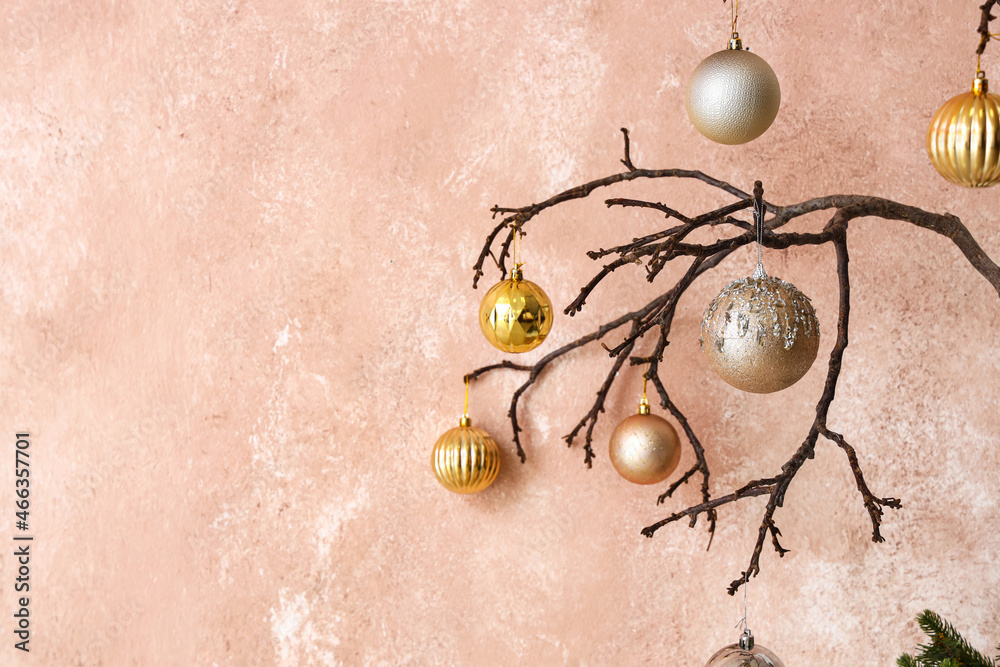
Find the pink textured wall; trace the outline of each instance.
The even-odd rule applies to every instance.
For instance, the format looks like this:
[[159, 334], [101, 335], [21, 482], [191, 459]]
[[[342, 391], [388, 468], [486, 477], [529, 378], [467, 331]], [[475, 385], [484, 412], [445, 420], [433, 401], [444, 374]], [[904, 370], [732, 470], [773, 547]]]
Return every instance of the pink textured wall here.
[[[504, 448], [502, 473], [492, 488], [476, 497], [455, 497], [439, 487], [429, 469], [429, 448], [462, 412], [462, 373], [500, 358], [478, 332], [471, 268], [491, 223], [490, 205], [526, 205], [575, 184], [620, 170], [620, 126], [631, 128], [639, 166], [696, 168], [747, 189], [761, 178], [769, 199], [782, 204], [834, 193], [872, 194], [961, 217], [991, 256], [1000, 259], [1000, 189], [971, 192], [948, 184], [930, 168], [923, 146], [926, 124], [940, 103], [969, 87], [979, 3], [746, 0], [740, 33], [781, 79], [783, 106], [770, 132], [745, 147], [713, 146], [689, 125], [682, 103], [687, 76], [701, 58], [725, 45], [729, 9], [720, 2], [403, 2], [12, 2], [0, 7], [0, 352], [0, 439], [10, 460], [16, 428], [33, 433], [33, 656], [38, 665], [252, 665], [699, 665], [734, 636], [741, 605], [724, 591], [748, 561], [764, 500], [724, 508], [711, 552], [703, 529], [674, 525], [647, 541], [640, 528], [699, 498], [691, 485], [658, 508], [658, 489], [629, 486], [608, 465], [605, 443], [617, 419], [634, 410], [640, 372], [624, 371], [597, 430], [599, 458], [591, 471], [560, 441], [588, 407], [609, 361], [590, 347], [552, 368], [524, 399], [526, 466], [514, 458], [505, 408], [521, 376], [494, 374], [472, 387], [472, 415]], [[903, 498], [904, 509], [886, 514], [883, 545], [870, 543], [870, 526], [841, 451], [825, 442], [794, 482], [777, 519], [791, 553], [781, 560], [767, 549], [750, 592], [752, 626], [759, 640], [794, 665], [885, 665], [921, 639], [913, 617], [926, 606], [943, 613], [984, 650], [1000, 642], [998, 491], [1000, 487], [1000, 299], [946, 239], [901, 223], [869, 219], [852, 223], [853, 333], [830, 425], [854, 443], [874, 492]], [[701, 313], [722, 286], [753, 268], [745, 251], [697, 283], [681, 303], [664, 369], [669, 388], [708, 448], [717, 493], [777, 471], [808, 431], [833, 337], [836, 303], [832, 248], [768, 252], [768, 268], [812, 296], [826, 333], [815, 368], [793, 389], [770, 396], [743, 395], [712, 376], [696, 344]], [[583, 252], [660, 228], [655, 215], [606, 210], [596, 197], [535, 219], [525, 245], [526, 273], [545, 287], [560, 311], [596, 269]], [[637, 266], [608, 281], [579, 317], [558, 317], [549, 342], [532, 359], [655, 293], [676, 271], [650, 287]], [[665, 182], [627, 185], [617, 194], [653, 198], [694, 214], [730, 201], [702, 184]], [[12, 664], [13, 560], [4, 547], [0, 588], [0, 663]], [[0, 474], [1, 536], [13, 531], [13, 461]], [[1000, 82], [1000, 47], [988, 48], [984, 68]], [[822, 226], [823, 216], [795, 222], [796, 231]]]

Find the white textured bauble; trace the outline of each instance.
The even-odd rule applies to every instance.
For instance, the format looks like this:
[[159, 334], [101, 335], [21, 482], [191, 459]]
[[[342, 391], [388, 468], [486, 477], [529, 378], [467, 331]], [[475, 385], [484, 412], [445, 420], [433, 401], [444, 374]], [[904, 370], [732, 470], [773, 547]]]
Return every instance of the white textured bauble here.
[[716, 142], [729, 145], [743, 144], [757, 138], [769, 128], [778, 113], [781, 96], [779, 82], [772, 68], [760, 56], [739, 48], [730, 48], [713, 54], [703, 60], [692, 73], [687, 91], [686, 104], [690, 120], [702, 135]]

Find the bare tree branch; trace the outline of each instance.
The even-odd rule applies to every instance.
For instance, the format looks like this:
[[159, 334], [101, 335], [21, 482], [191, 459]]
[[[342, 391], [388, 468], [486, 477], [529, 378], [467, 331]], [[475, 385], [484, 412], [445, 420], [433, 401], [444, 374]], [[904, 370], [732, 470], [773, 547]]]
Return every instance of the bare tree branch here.
[[[605, 277], [626, 264], [645, 264], [647, 281], [654, 281], [668, 263], [680, 257], [694, 258], [687, 271], [670, 287], [644, 306], [609, 321], [595, 330], [551, 352], [532, 364], [516, 364], [507, 360], [474, 370], [465, 377], [472, 381], [494, 370], [507, 369], [530, 373], [528, 379], [513, 393], [509, 413], [515, 446], [522, 463], [526, 457], [519, 437], [518, 401], [551, 362], [590, 342], [601, 340], [624, 325], [631, 324], [629, 333], [613, 347], [601, 343], [614, 360], [590, 410], [564, 439], [570, 446], [585, 427], [584, 462], [590, 468], [594, 457], [592, 446], [594, 429], [610, 390], [626, 359], [633, 365], [646, 364], [645, 377], [653, 383], [663, 408], [679, 423], [695, 455], [695, 464], [679, 476], [656, 500], [660, 505], [690, 480], [700, 475], [701, 501], [642, 529], [642, 534], [651, 538], [660, 528], [686, 518], [692, 527], [703, 513], [708, 519], [709, 548], [715, 533], [719, 508], [746, 498], [765, 496], [767, 500], [747, 569], [727, 588], [731, 595], [760, 571], [760, 557], [768, 537], [780, 557], [789, 551], [778, 542], [781, 535], [774, 514], [783, 505], [787, 488], [806, 461], [813, 458], [819, 435], [843, 449], [873, 526], [872, 541], [884, 541], [880, 531], [884, 508], [901, 508], [900, 499], [874, 496], [867, 484], [855, 450], [842, 435], [827, 428], [827, 417], [836, 393], [848, 339], [850, 312], [850, 286], [847, 238], [849, 222], [863, 217], [906, 222], [949, 238], [1000, 296], [1000, 268], [985, 253], [959, 218], [949, 214], [936, 214], [885, 199], [854, 195], [832, 195], [785, 206], [765, 203], [760, 182], [755, 183], [753, 197], [731, 185], [697, 171], [675, 169], [645, 170], [633, 165], [629, 132], [623, 128], [625, 171], [572, 188], [537, 204], [516, 208], [494, 206], [492, 214], [505, 216], [489, 235], [474, 269], [474, 287], [479, 280], [486, 257], [494, 257], [502, 277], [506, 275], [505, 262], [514, 233], [524, 233], [524, 225], [543, 211], [564, 202], [589, 196], [594, 190], [637, 179], [680, 178], [695, 179], [726, 192], [738, 200], [694, 218], [660, 202], [616, 198], [605, 200], [608, 208], [631, 207], [654, 211], [682, 224], [613, 247], [587, 253], [592, 260], [613, 256], [565, 309], [569, 315], [579, 312]], [[762, 221], [762, 245], [771, 248], [834, 244], [839, 290], [837, 338], [829, 359], [825, 384], [816, 406], [816, 416], [804, 440], [775, 476], [752, 480], [730, 493], [712, 497], [710, 475], [704, 448], [684, 414], [672, 400], [660, 375], [660, 365], [669, 342], [670, 330], [678, 302], [694, 281], [723, 262], [732, 252], [755, 241], [755, 227], [730, 216], [753, 205], [757, 199], [772, 216]], [[820, 232], [809, 233], [777, 231], [792, 221], [808, 213], [831, 210], [832, 216]], [[740, 233], [701, 244], [684, 242], [696, 228], [720, 226]], [[649, 354], [629, 357], [653, 329], [659, 330]], [[505, 226], [508, 230], [497, 258], [491, 249]], [[986, 19], [995, 0], [990, 0], [982, 8]]]

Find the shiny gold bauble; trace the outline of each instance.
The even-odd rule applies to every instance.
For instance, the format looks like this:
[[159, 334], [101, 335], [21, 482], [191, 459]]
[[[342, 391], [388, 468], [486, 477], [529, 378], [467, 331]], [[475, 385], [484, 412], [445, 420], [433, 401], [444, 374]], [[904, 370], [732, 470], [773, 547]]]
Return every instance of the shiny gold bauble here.
[[950, 182], [967, 187], [989, 187], [1000, 181], [1000, 96], [988, 93], [988, 80], [980, 74], [973, 80], [972, 91], [956, 96], [944, 104], [935, 114], [928, 128], [926, 143], [930, 160], [939, 173]]
[[675, 470], [680, 458], [680, 443], [676, 430], [663, 418], [649, 413], [649, 404], [644, 402], [640, 404], [639, 413], [626, 418], [615, 429], [610, 440], [609, 454], [613, 466], [618, 473], [629, 482], [646, 485], [662, 482]]
[[724, 288], [707, 309], [702, 320], [700, 344], [712, 369], [727, 383], [741, 390], [754, 393], [770, 393], [787, 388], [804, 376], [816, 358], [820, 336], [818, 320], [809, 299], [792, 284], [766, 275], [759, 266], [753, 277], [734, 281]]
[[692, 73], [687, 90], [686, 105], [691, 122], [704, 136], [718, 143], [732, 145], [745, 143], [757, 138], [769, 128], [778, 113], [781, 96], [779, 82], [773, 70], [761, 57], [742, 49], [738, 36], [734, 35], [728, 49], [714, 53], [703, 60]]
[[484, 296], [481, 303], [479, 317], [482, 331], [488, 341], [495, 347], [503, 351], [515, 353], [526, 352], [540, 345], [551, 329], [553, 318], [551, 301], [538, 284], [523, 279], [520, 268], [515, 268], [511, 273], [511, 278], [497, 283]]
[[498, 474], [499, 466], [499, 448], [490, 435], [482, 430], [471, 426], [471, 420], [466, 416], [460, 420], [460, 426], [449, 430], [440, 437], [433, 448], [432, 461], [435, 474], [439, 482], [447, 489], [456, 493], [465, 494], [477, 493], [490, 486]]

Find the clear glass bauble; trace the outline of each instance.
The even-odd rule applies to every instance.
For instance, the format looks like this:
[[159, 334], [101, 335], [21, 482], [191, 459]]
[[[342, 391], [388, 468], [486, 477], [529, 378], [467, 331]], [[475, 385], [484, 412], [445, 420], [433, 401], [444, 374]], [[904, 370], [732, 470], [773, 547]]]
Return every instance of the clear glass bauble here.
[[707, 662], [706, 667], [784, 667], [783, 662], [772, 652], [759, 644], [755, 645], [749, 650], [745, 650], [738, 644], [732, 644], [721, 649]]

